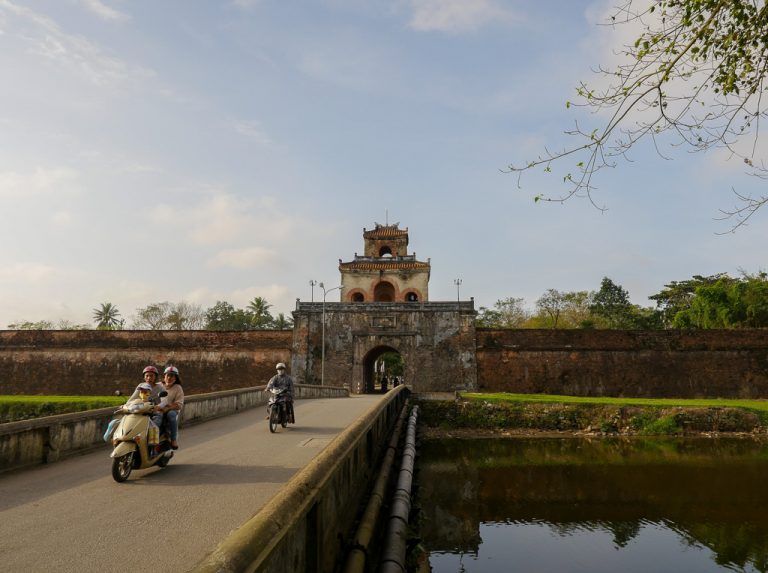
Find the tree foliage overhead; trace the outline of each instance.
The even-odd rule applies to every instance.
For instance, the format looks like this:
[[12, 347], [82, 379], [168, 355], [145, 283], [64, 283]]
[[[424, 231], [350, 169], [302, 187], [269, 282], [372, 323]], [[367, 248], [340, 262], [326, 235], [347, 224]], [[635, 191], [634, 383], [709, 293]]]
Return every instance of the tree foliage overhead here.
[[[660, 152], [659, 135], [672, 134], [676, 144], [684, 144], [694, 151], [724, 148], [745, 164], [749, 173], [768, 180], [768, 167], [761, 157], [758, 147], [761, 120], [766, 116], [765, 82], [768, 71], [768, 5], [762, 0], [623, 0], [611, 18], [611, 25], [639, 26], [641, 30], [634, 41], [619, 51], [624, 60], [614, 69], [601, 68], [597, 71], [610, 80], [609, 87], [595, 88], [584, 82], [577, 89], [579, 100], [566, 106], [584, 106], [594, 111], [607, 112], [607, 120], [599, 128], [591, 129], [578, 125], [568, 133], [579, 140], [573, 147], [554, 152], [548, 150], [536, 160], [510, 167], [511, 171], [520, 172], [540, 166], [551, 172], [553, 161], [573, 159], [563, 178], [568, 186], [564, 194], [552, 197], [537, 196], [535, 200], [564, 201], [576, 195], [588, 197], [593, 203], [593, 176], [605, 167], [613, 167], [617, 158], [624, 155], [642, 139], [651, 139]], [[755, 196], [738, 193], [735, 208], [722, 210], [725, 217], [733, 217], [736, 229], [768, 201], [768, 194]]]

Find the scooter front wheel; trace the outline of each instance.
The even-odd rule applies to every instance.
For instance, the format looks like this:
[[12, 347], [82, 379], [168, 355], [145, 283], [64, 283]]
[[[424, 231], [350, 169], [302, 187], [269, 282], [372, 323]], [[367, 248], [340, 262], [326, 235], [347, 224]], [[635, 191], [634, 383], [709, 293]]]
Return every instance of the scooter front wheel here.
[[133, 464], [133, 456], [134, 452], [130, 452], [122, 456], [113, 459], [112, 466], [112, 476], [115, 481], [120, 483], [127, 480], [132, 470]]
[[279, 408], [276, 404], [270, 409], [269, 424], [269, 428], [271, 433], [275, 433], [279, 422]]

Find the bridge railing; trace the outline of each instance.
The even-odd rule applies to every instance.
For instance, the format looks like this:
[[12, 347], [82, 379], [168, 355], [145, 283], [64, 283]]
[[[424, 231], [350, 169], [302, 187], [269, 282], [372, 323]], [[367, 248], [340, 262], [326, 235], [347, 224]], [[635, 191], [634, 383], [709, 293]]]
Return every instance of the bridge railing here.
[[[67, 456], [107, 446], [102, 437], [110, 420], [114, 417], [115, 407], [36, 418], [15, 422], [0, 424], [0, 472], [43, 463], [51, 463]], [[264, 391], [265, 385], [248, 388], [186, 396], [180, 425], [183, 427], [266, 404], [268, 397]], [[296, 399], [310, 398], [348, 397], [350, 392], [346, 388], [296, 384], [294, 392]]]
[[193, 569], [192, 573], [236, 572], [279, 573], [291, 571], [331, 572], [341, 557], [342, 547], [338, 540], [349, 533], [363, 497], [369, 490], [380, 455], [387, 446], [387, 437], [404, 406], [410, 391], [405, 385], [387, 392], [385, 397], [339, 435], [303, 469], [298, 472], [263, 509], [226, 539], [208, 556]]

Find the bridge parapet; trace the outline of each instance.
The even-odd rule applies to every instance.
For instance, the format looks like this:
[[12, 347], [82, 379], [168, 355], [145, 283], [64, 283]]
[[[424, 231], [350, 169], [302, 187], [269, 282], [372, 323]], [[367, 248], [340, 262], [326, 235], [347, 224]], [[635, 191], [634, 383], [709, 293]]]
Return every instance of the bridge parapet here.
[[192, 573], [252, 572], [259, 573], [283, 573], [288, 571], [332, 572], [341, 556], [340, 538], [346, 538], [351, 528], [362, 498], [369, 490], [377, 462], [387, 443], [387, 437], [404, 406], [410, 391], [406, 386], [400, 386], [387, 394], [383, 399], [337, 437], [310, 463], [292, 478], [264, 508], [222, 543], [193, 569]]
[[[105, 408], [0, 424], [0, 472], [43, 463], [51, 463], [68, 456], [106, 446], [102, 437], [110, 420], [114, 417], [115, 407]], [[264, 391], [265, 385], [248, 388], [186, 396], [181, 422], [182, 427], [267, 404], [268, 397]], [[297, 384], [294, 391], [296, 399], [348, 397], [350, 392], [344, 388], [327, 386], [323, 387]]]

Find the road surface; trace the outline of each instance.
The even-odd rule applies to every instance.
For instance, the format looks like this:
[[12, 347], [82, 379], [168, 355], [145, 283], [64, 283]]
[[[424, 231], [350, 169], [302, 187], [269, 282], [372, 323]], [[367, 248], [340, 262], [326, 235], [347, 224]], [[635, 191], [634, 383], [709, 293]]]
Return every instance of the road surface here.
[[174, 572], [188, 571], [225, 537], [255, 514], [291, 477], [352, 422], [383, 398], [379, 395], [364, 395], [347, 398], [304, 400], [295, 402], [297, 424], [270, 434], [262, 407], [180, 430], [180, 447], [168, 467], [133, 471], [128, 481], [118, 485], [111, 477], [111, 461], [109, 448], [45, 466], [0, 475], [0, 571], [7, 573], [39, 571], [85, 573], [129, 572], [143, 570]]

